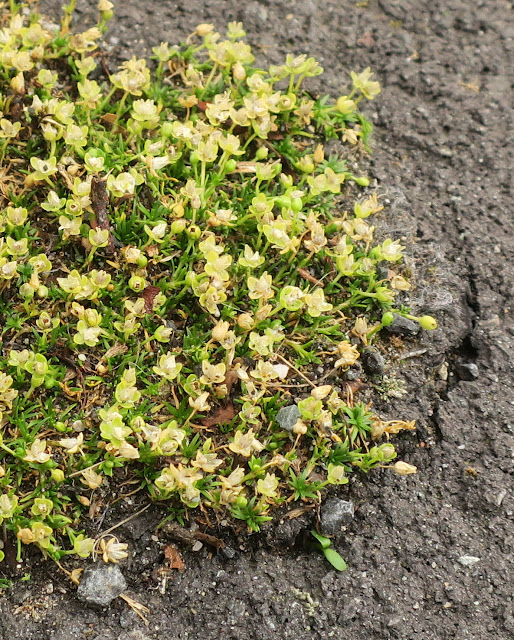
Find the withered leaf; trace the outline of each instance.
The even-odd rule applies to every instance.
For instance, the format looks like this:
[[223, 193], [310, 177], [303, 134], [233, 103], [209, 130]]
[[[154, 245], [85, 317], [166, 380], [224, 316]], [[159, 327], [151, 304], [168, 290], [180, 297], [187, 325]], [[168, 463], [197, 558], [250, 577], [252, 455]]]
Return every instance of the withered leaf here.
[[170, 568], [180, 570], [178, 571], [183, 571], [185, 567], [184, 563], [180, 554], [177, 548], [173, 544], [169, 544], [164, 550], [164, 555], [170, 566]]
[[314, 284], [322, 288], [325, 286], [325, 283], [317, 279], [309, 273], [306, 269], [300, 268], [297, 269], [297, 270], [300, 276], [305, 279]]
[[162, 531], [166, 533], [182, 544], [191, 545], [197, 540], [199, 540], [216, 548], [216, 549], [224, 548], [224, 542], [220, 539], [197, 530], [195, 531], [191, 531], [181, 526], [175, 522], [166, 522], [162, 527]]
[[232, 388], [239, 378], [236, 371], [233, 369], [227, 372], [225, 379], [225, 384], [227, 388], [227, 394], [230, 395]]
[[364, 383], [360, 378], [354, 381], [344, 381], [345, 389], [350, 391], [353, 394], [357, 393], [367, 387], [366, 383]]
[[198, 421], [201, 425], [205, 427], [209, 427], [230, 422], [234, 418], [236, 414], [235, 408], [230, 401], [227, 405], [219, 407], [210, 415]]
[[160, 292], [160, 288], [150, 285], [149, 285], [143, 290], [142, 296], [145, 302], [145, 309], [147, 313], [151, 313], [153, 310], [153, 302], [155, 298]]
[[216, 537], [209, 534], [204, 533], [200, 531], [194, 533], [195, 538], [218, 549], [222, 549], [225, 545], [224, 542], [220, 539]]

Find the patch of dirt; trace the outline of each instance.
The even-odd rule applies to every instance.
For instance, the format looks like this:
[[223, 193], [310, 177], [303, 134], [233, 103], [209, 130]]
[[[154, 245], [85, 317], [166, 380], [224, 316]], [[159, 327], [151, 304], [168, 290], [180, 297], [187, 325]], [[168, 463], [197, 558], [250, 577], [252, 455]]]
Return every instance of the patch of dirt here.
[[[371, 66], [383, 85], [382, 94], [365, 108], [376, 128], [370, 172], [388, 203], [383, 219], [392, 235], [409, 237], [411, 267], [417, 280], [415, 311], [437, 315], [441, 329], [404, 344], [404, 362], [389, 361], [389, 374], [402, 376], [410, 395], [387, 404], [379, 399], [376, 406], [384, 415], [418, 420], [418, 431], [396, 437], [402, 457], [420, 467], [417, 476], [402, 477], [379, 471], [353, 481], [338, 493], [356, 504], [356, 517], [335, 546], [348, 561], [349, 570], [340, 574], [301, 544], [288, 548], [299, 528], [293, 519], [249, 540], [228, 538], [229, 548], [218, 552], [206, 543], [198, 552], [181, 552], [187, 569], [170, 573], [165, 591], [154, 569], [164, 563], [164, 550], [173, 540], [164, 532], [151, 539], [162, 514], [150, 510], [116, 531], [135, 554], [123, 568], [131, 596], [151, 609], [148, 627], [119, 599], [104, 613], [88, 610], [76, 600], [74, 587], [56, 575], [53, 564], [23, 568], [33, 576], [6, 593], [0, 604], [0, 636], [10, 640], [132, 640], [201, 638], [205, 640], [251, 638], [370, 640], [504, 640], [514, 634], [512, 587], [514, 581], [512, 460], [514, 445], [514, 395], [512, 391], [514, 328], [512, 313], [514, 204], [510, 187], [509, 157], [513, 42], [512, 6], [504, 0], [432, 0], [371, 0], [361, 3], [326, 0], [220, 1], [120, 0], [108, 39], [115, 58], [137, 55], [163, 40], [182, 40], [199, 22], [213, 22], [220, 30], [230, 20], [242, 20], [261, 61], [279, 63], [287, 52], [313, 54], [327, 70], [312, 86], [336, 96], [343, 92], [349, 72]], [[94, 15], [96, 2], [77, 1], [85, 24]], [[466, 555], [481, 558], [474, 566], [463, 566], [457, 559]], [[41, 8], [54, 12], [62, 3], [46, 1]], [[315, 520], [315, 512], [302, 515], [302, 527]], [[106, 515], [104, 529], [121, 519], [119, 511], [114, 519]], [[125, 504], [125, 517], [137, 509], [134, 504]]]

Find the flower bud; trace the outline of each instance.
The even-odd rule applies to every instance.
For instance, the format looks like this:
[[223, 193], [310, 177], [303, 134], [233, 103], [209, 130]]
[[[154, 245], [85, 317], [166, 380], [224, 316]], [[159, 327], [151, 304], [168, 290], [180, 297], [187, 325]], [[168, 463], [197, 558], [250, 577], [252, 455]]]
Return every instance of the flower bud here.
[[381, 320], [381, 324], [384, 326], [390, 326], [394, 321], [394, 314], [391, 312], [387, 312], [385, 313], [384, 313]]
[[183, 217], [185, 212], [183, 204], [180, 202], [176, 202], [171, 208], [172, 213], [175, 218], [181, 218]]
[[279, 178], [281, 185], [286, 189], [291, 188], [293, 185], [293, 176], [282, 173]]
[[196, 283], [197, 279], [197, 275], [194, 271], [190, 271], [186, 274], [185, 278], [185, 282], [188, 286], [192, 286]]
[[11, 79], [10, 85], [13, 91], [22, 95], [25, 91], [25, 84], [23, 72], [21, 72], [15, 76]]
[[321, 400], [328, 396], [332, 389], [332, 385], [322, 385], [315, 388], [311, 391], [311, 395], [315, 398], [319, 400]]
[[247, 330], [249, 330], [253, 328], [255, 324], [255, 322], [253, 318], [250, 314], [246, 313], [239, 315], [237, 319], [237, 323], [240, 328]]
[[25, 283], [20, 286], [19, 291], [20, 294], [23, 298], [28, 299], [32, 299], [34, 296], [34, 289], [27, 283]]
[[413, 474], [417, 472], [417, 467], [402, 461], [399, 461], [392, 466], [393, 470], [399, 475], [408, 475]]
[[38, 297], [41, 298], [45, 298], [47, 297], [49, 292], [49, 288], [48, 287], [44, 285], [40, 285], [36, 292]]
[[380, 457], [382, 461], [389, 461], [395, 458], [397, 454], [395, 448], [392, 444], [386, 443], [387, 444], [379, 445], [378, 449], [380, 453]]
[[236, 160], [232, 159], [229, 159], [225, 164], [225, 171], [226, 173], [230, 173], [234, 172], [237, 168], [237, 164]]
[[341, 114], [345, 115], [349, 114], [355, 111], [357, 106], [355, 102], [346, 96], [341, 96], [336, 103], [336, 108]]
[[197, 25], [195, 32], [199, 36], [203, 37], [207, 35], [213, 31], [213, 25], [212, 25], [208, 23], [204, 23]]
[[245, 79], [246, 77], [246, 71], [244, 67], [240, 61], [237, 61], [235, 65], [234, 65], [232, 69], [232, 73], [235, 79], [241, 81]]
[[268, 149], [266, 146], [262, 146], [257, 149], [255, 156], [255, 159], [261, 161], [259, 160], [264, 160], [268, 155]]
[[301, 211], [303, 206], [303, 202], [301, 198], [293, 198], [291, 202], [291, 208], [293, 211], [297, 213]]
[[176, 220], [171, 223], [171, 232], [174, 234], [178, 234], [182, 233], [185, 229], [187, 225], [187, 221], [185, 219], [181, 218], [178, 220]]
[[64, 472], [60, 469], [52, 469], [51, 474], [52, 479], [56, 482], [60, 483], [64, 481]]
[[421, 327], [425, 330], [435, 330], [437, 327], [437, 321], [431, 316], [426, 315], [421, 317], [417, 318], [417, 320]]
[[299, 435], [304, 435], [307, 431], [307, 426], [304, 421], [303, 421], [299, 419], [293, 426], [292, 430], [294, 434]]
[[164, 122], [161, 128], [161, 133], [163, 137], [168, 138], [172, 136], [173, 136], [173, 123], [171, 122]]

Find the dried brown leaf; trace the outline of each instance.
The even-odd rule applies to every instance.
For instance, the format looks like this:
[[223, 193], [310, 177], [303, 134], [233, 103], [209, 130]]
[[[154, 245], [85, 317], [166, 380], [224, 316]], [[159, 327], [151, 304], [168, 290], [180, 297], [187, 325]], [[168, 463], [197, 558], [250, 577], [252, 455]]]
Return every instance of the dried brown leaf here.
[[219, 407], [210, 415], [198, 421], [202, 426], [207, 427], [215, 426], [221, 424], [228, 423], [235, 417], [236, 413], [235, 408], [231, 402], [226, 405]]
[[169, 564], [171, 569], [176, 569], [180, 571], [184, 570], [185, 566], [181, 556], [177, 548], [172, 543], [165, 548], [164, 553], [165, 557]]
[[160, 292], [160, 288], [150, 285], [149, 285], [143, 290], [142, 296], [145, 302], [145, 309], [147, 313], [151, 313], [153, 310], [153, 302], [155, 298]]

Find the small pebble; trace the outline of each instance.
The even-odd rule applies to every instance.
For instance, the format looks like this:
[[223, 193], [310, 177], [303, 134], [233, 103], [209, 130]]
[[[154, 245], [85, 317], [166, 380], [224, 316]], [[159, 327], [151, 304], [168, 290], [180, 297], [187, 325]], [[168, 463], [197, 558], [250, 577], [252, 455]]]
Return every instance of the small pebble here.
[[364, 351], [362, 358], [362, 362], [365, 372], [369, 375], [375, 375], [380, 376], [384, 374], [385, 366], [385, 361], [383, 357], [377, 349], [369, 348]]
[[480, 561], [480, 559], [481, 558], [473, 556], [465, 555], [458, 558], [458, 562], [462, 565], [466, 567], [472, 566]]
[[461, 380], [470, 381], [477, 379], [480, 376], [478, 366], [474, 363], [458, 363], [456, 366], [456, 371], [458, 375]]
[[397, 335], [407, 337], [413, 337], [417, 335], [420, 331], [420, 327], [418, 323], [397, 314], [394, 314], [394, 319], [392, 324], [383, 328], [390, 334]]
[[298, 420], [300, 418], [301, 414], [296, 404], [284, 407], [279, 410], [276, 416], [276, 420], [282, 429], [286, 430], [291, 432], [294, 426]]
[[224, 546], [226, 547], [221, 548], [219, 552], [219, 554], [223, 557], [227, 559], [232, 559], [236, 557], [237, 553], [237, 551], [233, 548], [229, 546]]
[[334, 535], [341, 532], [342, 527], [350, 524], [354, 516], [354, 506], [352, 502], [347, 501], [337, 498], [331, 498], [322, 505], [320, 512], [320, 527], [322, 535]]
[[79, 584], [77, 591], [77, 596], [79, 600], [88, 604], [94, 607], [106, 607], [127, 588], [127, 583], [121, 571], [118, 566], [110, 565], [94, 565], [86, 568]]

